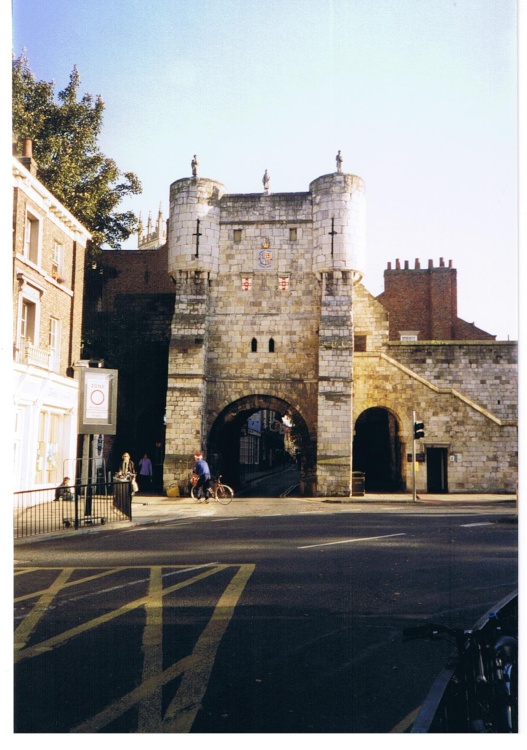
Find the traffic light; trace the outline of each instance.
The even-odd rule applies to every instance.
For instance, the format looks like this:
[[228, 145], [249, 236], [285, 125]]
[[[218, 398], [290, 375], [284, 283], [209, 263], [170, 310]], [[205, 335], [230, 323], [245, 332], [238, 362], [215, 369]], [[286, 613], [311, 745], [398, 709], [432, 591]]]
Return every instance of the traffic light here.
[[424, 427], [424, 423], [422, 422], [414, 422], [414, 439], [420, 439], [424, 437], [425, 436]]

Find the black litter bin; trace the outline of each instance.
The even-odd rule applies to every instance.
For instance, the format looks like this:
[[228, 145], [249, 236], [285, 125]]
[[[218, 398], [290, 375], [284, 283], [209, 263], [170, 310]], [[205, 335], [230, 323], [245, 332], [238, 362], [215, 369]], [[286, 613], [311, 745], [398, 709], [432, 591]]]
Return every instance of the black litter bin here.
[[365, 473], [358, 471], [352, 471], [352, 496], [365, 496]]
[[130, 518], [131, 513], [131, 485], [130, 481], [126, 480], [123, 481], [115, 480], [113, 484], [113, 490], [114, 498], [113, 505], [124, 514]]

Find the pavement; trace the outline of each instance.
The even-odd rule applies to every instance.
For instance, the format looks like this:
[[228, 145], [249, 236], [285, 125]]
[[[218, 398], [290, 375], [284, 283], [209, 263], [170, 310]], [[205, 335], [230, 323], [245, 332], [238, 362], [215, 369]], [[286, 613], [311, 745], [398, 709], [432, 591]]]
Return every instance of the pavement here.
[[376, 505], [434, 507], [464, 508], [491, 507], [496, 510], [500, 509], [515, 518], [517, 517], [517, 495], [493, 494], [455, 494], [443, 495], [419, 494], [415, 503], [411, 493], [393, 494], [372, 494], [368, 493], [363, 496], [348, 498], [325, 498], [280, 497], [276, 498], [235, 496], [229, 505], [223, 505], [211, 499], [208, 503], [197, 503], [191, 498], [172, 498], [160, 496], [138, 495], [134, 496], [132, 504], [132, 520], [125, 525], [149, 525], [171, 521], [202, 517], [242, 517], [251, 516], [290, 515], [310, 513], [345, 513], [362, 510], [369, 504]]
[[191, 497], [173, 497], [143, 493], [135, 494], [132, 501], [132, 520], [89, 526], [81, 526], [77, 531], [63, 530], [15, 539], [15, 545], [24, 544], [77, 534], [122, 529], [138, 526], [202, 517], [230, 517], [288, 515], [320, 512], [343, 513], [363, 510], [369, 505], [411, 506], [432, 508], [440, 506], [466, 508], [486, 507], [501, 510], [516, 521], [518, 513], [517, 495], [508, 494], [419, 494], [414, 502], [412, 493], [382, 494], [368, 493], [350, 498], [322, 497], [313, 498], [295, 497], [243, 497], [243, 490], [227, 505], [223, 505], [212, 499], [207, 503], [194, 501]]
[[358, 506], [362, 508], [367, 504], [414, 505], [418, 506], [471, 507], [492, 505], [513, 510], [517, 509], [517, 496], [508, 494], [459, 494], [437, 495], [420, 493], [414, 504], [412, 493], [382, 494], [368, 494], [351, 498], [335, 498], [319, 497], [315, 498], [287, 497], [272, 498], [235, 496], [229, 505], [223, 505], [214, 500], [198, 503], [189, 497], [179, 498], [138, 494], [134, 496], [132, 504], [132, 523], [140, 524], [155, 523], [182, 518], [205, 516], [245, 516], [278, 514], [282, 515], [318, 511], [345, 512]]

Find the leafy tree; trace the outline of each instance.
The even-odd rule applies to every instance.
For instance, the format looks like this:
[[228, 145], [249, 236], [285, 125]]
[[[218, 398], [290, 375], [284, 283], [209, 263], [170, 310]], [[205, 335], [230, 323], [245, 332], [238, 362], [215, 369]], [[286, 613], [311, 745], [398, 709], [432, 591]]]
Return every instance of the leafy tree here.
[[132, 211], [118, 211], [119, 203], [128, 195], [141, 194], [141, 185], [136, 175], [130, 172], [122, 173], [114, 161], [99, 150], [97, 140], [102, 128], [104, 104], [100, 96], [85, 94], [79, 99], [80, 76], [75, 65], [65, 89], [54, 96], [54, 82], [37, 81], [29, 66], [27, 58], [23, 52], [19, 57], [14, 57], [12, 67], [12, 89], [13, 137], [20, 154], [23, 139], [31, 138], [33, 142], [33, 153], [38, 166], [38, 176], [41, 181], [93, 235], [88, 251], [89, 259], [97, 255], [103, 243], [117, 249], [137, 229], [138, 219]]

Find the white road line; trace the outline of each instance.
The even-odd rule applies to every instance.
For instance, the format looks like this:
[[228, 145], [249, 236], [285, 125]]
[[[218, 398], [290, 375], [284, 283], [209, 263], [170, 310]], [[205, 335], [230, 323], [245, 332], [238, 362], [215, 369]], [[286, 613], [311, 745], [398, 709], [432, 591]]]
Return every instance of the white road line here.
[[462, 528], [476, 527], [481, 526], [494, 525], [494, 522], [476, 522], [478, 523], [462, 524], [461, 527]]
[[298, 549], [306, 549], [310, 548], [328, 546], [349, 543], [364, 541], [369, 541], [389, 538], [407, 535], [404, 533], [393, 534], [380, 536], [350, 539], [338, 541], [336, 542], [322, 543], [310, 545], [306, 545], [298, 547]]

